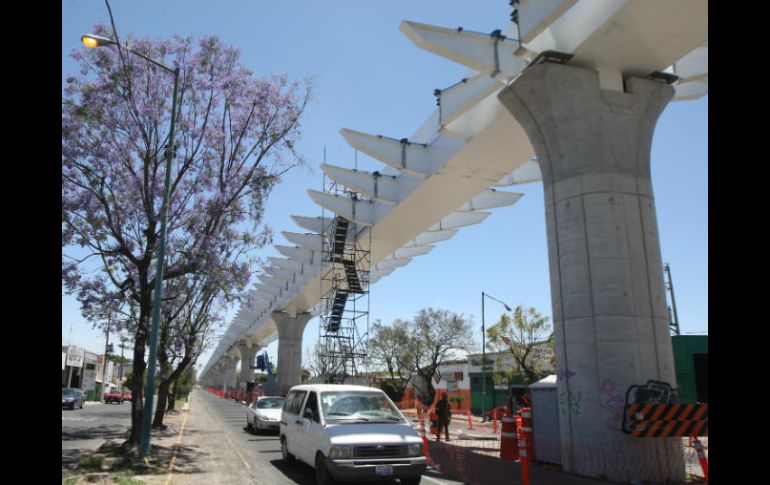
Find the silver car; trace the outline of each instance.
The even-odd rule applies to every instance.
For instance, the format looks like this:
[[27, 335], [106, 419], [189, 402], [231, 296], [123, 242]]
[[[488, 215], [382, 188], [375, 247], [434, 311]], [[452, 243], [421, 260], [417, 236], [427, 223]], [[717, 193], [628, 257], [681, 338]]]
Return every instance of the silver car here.
[[73, 388], [62, 388], [62, 408], [69, 408], [74, 410], [76, 407], [82, 409], [86, 398], [85, 393], [81, 389]]
[[280, 423], [281, 413], [285, 398], [278, 396], [264, 396], [259, 398], [247, 407], [247, 428], [250, 430], [260, 431], [265, 430], [279, 431]]

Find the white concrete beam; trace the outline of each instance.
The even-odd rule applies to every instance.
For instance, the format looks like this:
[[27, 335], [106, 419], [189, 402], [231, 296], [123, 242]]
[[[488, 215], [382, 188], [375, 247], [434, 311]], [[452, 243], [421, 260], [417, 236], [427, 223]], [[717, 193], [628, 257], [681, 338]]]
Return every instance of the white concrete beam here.
[[288, 282], [290, 286], [295, 288], [307, 285], [310, 282], [318, 275], [301, 275], [297, 273], [293, 272], [288, 272], [286, 271], [281, 274], [276, 274], [273, 276], [277, 279], [282, 280]]
[[419, 246], [403, 247], [398, 249], [392, 254], [384, 259], [382, 260], [385, 261], [390, 260], [407, 259], [418, 256], [424, 255], [431, 251], [436, 246], [428, 245], [423, 246]]
[[295, 271], [284, 269], [277, 267], [269, 267], [265, 268], [265, 272], [275, 278], [283, 279], [288, 281], [292, 281], [294, 276], [294, 275], [298, 274]]
[[352, 190], [361, 193], [370, 198], [379, 201], [393, 204], [401, 201], [421, 183], [422, 179], [403, 174], [398, 177], [391, 175], [384, 175], [377, 172], [372, 173], [358, 170], [353, 170], [331, 165], [322, 164], [321, 169], [332, 179], [348, 187]]
[[512, 205], [516, 203], [524, 194], [499, 191], [492, 189], [488, 189], [472, 199], [456, 210], [461, 211], [469, 211], [494, 208]]
[[469, 32], [459, 29], [452, 29], [409, 21], [401, 21], [400, 30], [418, 47], [468, 67], [478, 72], [505, 82], [517, 76], [526, 66], [528, 61], [514, 55], [520, 44], [515, 40], [495, 35]]
[[706, 44], [693, 50], [674, 64], [672, 71], [680, 78], [679, 82], [685, 83], [690, 81], [707, 79], [708, 75], [708, 42]]
[[257, 278], [266, 285], [271, 287], [275, 287], [281, 289], [287, 289], [288, 285], [287, 281], [280, 279], [271, 277], [266, 274], [260, 274]]
[[298, 246], [305, 248], [309, 250], [318, 252], [322, 251], [322, 239], [320, 234], [298, 233], [283, 231], [281, 234], [290, 242]]
[[463, 227], [480, 223], [490, 215], [490, 212], [476, 211], [467, 211], [465, 212], [456, 212], [451, 214], [429, 228], [428, 231], [438, 231], [446, 229], [451, 229]]
[[333, 222], [334, 217], [310, 217], [306, 216], [292, 215], [291, 219], [300, 227], [314, 233], [321, 234], [327, 232]]
[[674, 101], [680, 101], [697, 99], [707, 94], [708, 94], [708, 77], [703, 80], [694, 81], [683, 83], [678, 83], [674, 85], [675, 92]]
[[526, 48], [537, 53], [549, 50], [575, 54], [569, 65], [590, 68], [599, 68], [620, 72], [626, 77], [635, 76], [644, 77], [655, 71], [662, 71], [708, 41], [708, 3], [701, 0], [615, 0], [604, 2], [581, 1], [564, 13], [530, 42], [526, 44]]
[[412, 260], [408, 258], [398, 259], [383, 260], [379, 262], [374, 266], [374, 270], [379, 272], [385, 270], [389, 270], [404, 266], [408, 264]]
[[303, 248], [280, 245], [274, 245], [275, 249], [285, 256], [289, 257], [291, 259], [299, 261], [308, 264], [320, 263], [320, 253], [308, 250]]
[[437, 169], [445, 164], [462, 146], [462, 142], [447, 136], [440, 135], [428, 145], [412, 143], [405, 138], [400, 140], [384, 137], [380, 135], [376, 136], [348, 129], [343, 129], [339, 131], [350, 145], [367, 154], [398, 170], [413, 176], [422, 177], [430, 175]]
[[446, 230], [426, 232], [419, 235], [414, 239], [405, 244], [402, 248], [428, 245], [447, 240], [453, 237], [459, 230], [448, 229]]
[[558, 0], [534, 1], [522, 0], [517, 8], [518, 12], [518, 22], [519, 38], [522, 43], [526, 43], [531, 42], [534, 38], [547, 28], [559, 17], [577, 2], [577, 0]]
[[533, 182], [538, 181], [542, 181], [542, 176], [539, 165], [536, 159], [528, 160], [528, 161], [496, 183], [495, 186], [508, 186]]
[[485, 98], [493, 94], [503, 87], [501, 83], [483, 74], [473, 77], [464, 79], [460, 82], [451, 87], [444, 90], [436, 90], [440, 105], [440, 125], [443, 127], [459, 118], [470, 110]]
[[255, 286], [260, 290], [265, 292], [273, 296], [277, 296], [281, 294], [282, 289], [277, 287], [265, 284], [260, 284]]
[[355, 199], [333, 195], [310, 189], [307, 192], [313, 201], [317, 204], [353, 222], [366, 226], [372, 226], [381, 220], [392, 208], [392, 206], [375, 200]]

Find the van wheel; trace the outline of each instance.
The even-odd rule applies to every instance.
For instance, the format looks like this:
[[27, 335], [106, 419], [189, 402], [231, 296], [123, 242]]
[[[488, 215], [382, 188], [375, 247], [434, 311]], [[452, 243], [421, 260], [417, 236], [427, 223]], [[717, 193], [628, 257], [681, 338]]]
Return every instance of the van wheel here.
[[294, 463], [295, 459], [293, 455], [289, 453], [285, 437], [281, 436], [281, 448], [282, 458], [285, 463], [290, 464]]
[[324, 456], [319, 452], [316, 456], [315, 462], [316, 482], [317, 485], [331, 485], [336, 483], [325, 464]]

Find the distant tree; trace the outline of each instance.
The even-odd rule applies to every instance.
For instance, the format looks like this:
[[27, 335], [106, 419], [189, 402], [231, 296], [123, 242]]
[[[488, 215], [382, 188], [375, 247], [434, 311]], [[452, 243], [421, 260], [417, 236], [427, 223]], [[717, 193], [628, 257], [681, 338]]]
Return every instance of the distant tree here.
[[305, 358], [305, 367], [309, 372], [311, 377], [329, 376], [333, 371], [330, 359], [324, 355], [324, 348], [323, 344], [319, 342], [312, 349], [308, 349]]
[[405, 392], [406, 388], [414, 373], [411, 364], [413, 360], [411, 356], [414, 345], [409, 332], [409, 322], [397, 319], [389, 326], [383, 325], [380, 320], [376, 320], [373, 324], [370, 331], [371, 335], [367, 344], [367, 355], [372, 365], [379, 369], [386, 369], [390, 380], [389, 385], [396, 401], [401, 401]]
[[439, 367], [453, 351], [468, 351], [472, 346], [472, 322], [462, 315], [445, 310], [428, 308], [421, 310], [407, 326], [411, 342], [409, 357], [410, 369], [423, 380], [424, 389], [421, 389], [423, 397], [433, 401], [436, 393], [433, 384], [433, 379], [437, 372]]
[[141, 383], [145, 375], [145, 354], [150, 328], [165, 173], [165, 153], [170, 149], [174, 155], [171, 172], [163, 285], [190, 274], [216, 274], [226, 282], [225, 286], [241, 292], [250, 278], [255, 251], [271, 241], [271, 229], [262, 225], [265, 198], [287, 170], [303, 162], [295, 147], [299, 134], [299, 121], [310, 95], [310, 83], [290, 83], [285, 76], [258, 78], [239, 62], [239, 51], [215, 37], [169, 39], [119, 38], [117, 32], [99, 24], [92, 33], [130, 44], [132, 49], [166, 65], [180, 67], [175, 146], [168, 146], [172, 83], [170, 74], [121, 48], [76, 49], [71, 56], [81, 65], [78, 73], [68, 76], [62, 99], [62, 278], [65, 289], [76, 296], [84, 313], [127, 300], [133, 317], [127, 320], [134, 344], [131, 419], [128, 444], [138, 445], [142, 426]]
[[533, 383], [542, 377], [541, 360], [534, 355], [538, 348], [553, 348], [548, 317], [543, 316], [534, 308], [525, 308], [521, 304], [514, 309], [512, 317], [504, 313], [498, 322], [486, 330], [489, 344], [493, 349], [507, 351], [512, 355], [519, 367], [510, 373], [514, 375], [519, 374], [525, 384]]

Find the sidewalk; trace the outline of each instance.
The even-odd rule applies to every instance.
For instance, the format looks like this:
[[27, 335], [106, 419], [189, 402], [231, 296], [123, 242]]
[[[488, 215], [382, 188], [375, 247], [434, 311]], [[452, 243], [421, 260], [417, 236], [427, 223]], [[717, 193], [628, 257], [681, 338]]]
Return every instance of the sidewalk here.
[[233, 445], [222, 432], [221, 426], [200, 401], [200, 389], [191, 393], [191, 399], [178, 415], [169, 417], [165, 422], [168, 426], [162, 437], [153, 437], [153, 446], [169, 450], [161, 455], [153, 453], [165, 470], [163, 474], [137, 475], [133, 477], [149, 485], [226, 485], [238, 483], [252, 483], [253, 479], [249, 474]]

